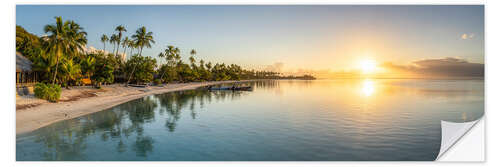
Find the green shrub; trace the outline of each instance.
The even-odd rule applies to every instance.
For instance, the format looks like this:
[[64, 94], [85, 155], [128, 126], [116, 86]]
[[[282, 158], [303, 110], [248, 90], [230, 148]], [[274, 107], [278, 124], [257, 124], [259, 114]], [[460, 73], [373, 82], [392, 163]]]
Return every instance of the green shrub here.
[[51, 102], [58, 102], [61, 94], [61, 88], [60, 86], [55, 84], [51, 84], [37, 83], [35, 86], [34, 93], [35, 91], [35, 96], [38, 98], [47, 100]]
[[155, 79], [154, 82], [155, 85], [159, 85], [163, 83], [162, 82], [160, 79]]

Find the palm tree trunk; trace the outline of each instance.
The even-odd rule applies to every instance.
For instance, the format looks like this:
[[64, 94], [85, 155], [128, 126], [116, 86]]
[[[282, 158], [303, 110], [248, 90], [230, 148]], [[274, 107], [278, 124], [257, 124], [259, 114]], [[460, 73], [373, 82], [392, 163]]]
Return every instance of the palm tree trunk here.
[[106, 49], [106, 46], [104, 42], [104, 46], [103, 50], [105, 53]]
[[118, 54], [118, 53], [120, 46], [120, 41], [117, 42], [117, 47], [115, 55], [116, 57]]
[[[134, 67], [132, 71], [126, 84], [127, 87], [129, 83], [133, 74], [135, 71], [137, 64], [138, 63], [134, 64]], [[139, 56], [141, 56], [143, 47], [141, 47], [140, 50]]]
[[134, 66], [132, 72], [131, 72], [126, 84], [127, 87], [129, 83], [134, 72], [135, 72], [135, 67], [136, 69], [137, 64], [134, 64]]
[[66, 89], [69, 89], [69, 76], [66, 76]]
[[139, 56], [142, 56], [142, 53], [143, 47], [141, 46], [139, 54]]
[[[127, 53], [126, 52], [127, 47], [124, 47], [124, 51], [123, 54]], [[125, 58], [126, 60], [126, 57]]]
[[59, 59], [60, 54], [58, 50], [57, 54], [56, 63], [56, 67], [53, 79], [52, 84], [55, 84], [57, 73], [58, 69]]
[[162, 79], [166, 71], [166, 69], [165, 69], [162, 74], [160, 78], [160, 81], [162, 81]]

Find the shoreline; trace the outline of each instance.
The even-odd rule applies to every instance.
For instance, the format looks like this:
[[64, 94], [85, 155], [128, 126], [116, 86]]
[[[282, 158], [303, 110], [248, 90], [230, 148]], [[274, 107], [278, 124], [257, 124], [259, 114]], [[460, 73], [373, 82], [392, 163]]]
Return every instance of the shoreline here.
[[[16, 110], [16, 135], [27, 133], [52, 124], [58, 122], [90, 114], [114, 107], [129, 101], [151, 95], [160, 94], [177, 91], [190, 90], [205, 86], [222, 84], [227, 83], [241, 83], [254, 81], [256, 80], [244, 80], [242, 81], [220, 81], [200, 82], [182, 83], [168, 84], [162, 87], [152, 86], [146, 88], [124, 87], [123, 84], [116, 84], [103, 86], [102, 90], [93, 88], [78, 88], [70, 90], [63, 89], [63, 91], [68, 91], [78, 92], [77, 99], [71, 99], [75, 97], [69, 97], [69, 100], [62, 100], [57, 103], [51, 103], [38, 99], [33, 99], [33, 101], [37, 101], [41, 103], [31, 104], [24, 104], [27, 105], [33, 105], [33, 107], [29, 107]], [[91, 96], [80, 98], [81, 94], [88, 94], [89, 91], [92, 91]], [[19, 102], [16, 98], [16, 108]]]

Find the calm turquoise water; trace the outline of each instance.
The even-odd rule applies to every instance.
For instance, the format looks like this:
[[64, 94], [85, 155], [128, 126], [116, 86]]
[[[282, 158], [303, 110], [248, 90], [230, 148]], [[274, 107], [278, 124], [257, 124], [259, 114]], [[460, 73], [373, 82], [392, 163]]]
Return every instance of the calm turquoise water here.
[[459, 122], [470, 121], [480, 118], [484, 111], [484, 81], [478, 80], [367, 80], [263, 81], [249, 83], [255, 89], [251, 92], [214, 91], [196, 90], [177, 92], [151, 96], [128, 102], [104, 111], [57, 123], [17, 137], [16, 149], [16, 160], [179, 160], [186, 161], [209, 160], [239, 160], [243, 161], [288, 160], [304, 161], [313, 160], [325, 161], [334, 160], [434, 160], [439, 152], [441, 135], [440, 120]]

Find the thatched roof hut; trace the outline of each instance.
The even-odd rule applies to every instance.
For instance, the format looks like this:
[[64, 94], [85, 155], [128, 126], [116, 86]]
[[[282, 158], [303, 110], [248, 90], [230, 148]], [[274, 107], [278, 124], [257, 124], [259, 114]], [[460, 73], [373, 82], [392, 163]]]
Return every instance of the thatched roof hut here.
[[22, 53], [16, 52], [16, 72], [30, 72], [32, 69], [32, 62], [21, 54]]
[[24, 88], [31, 86], [32, 86], [36, 83], [38, 79], [38, 75], [37, 72], [32, 71], [32, 62], [21, 54], [22, 53], [16, 52], [16, 88], [21, 88], [23, 93], [17, 93], [20, 94], [27, 94], [27, 92]]

